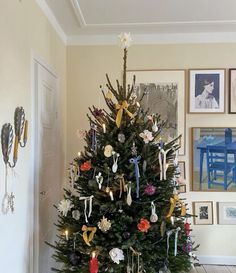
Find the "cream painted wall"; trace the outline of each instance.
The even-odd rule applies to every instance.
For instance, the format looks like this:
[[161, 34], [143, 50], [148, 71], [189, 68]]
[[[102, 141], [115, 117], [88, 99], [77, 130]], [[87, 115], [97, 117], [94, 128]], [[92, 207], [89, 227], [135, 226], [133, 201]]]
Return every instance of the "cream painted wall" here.
[[[24, 106], [27, 119], [29, 119], [30, 128], [32, 128], [32, 119], [31, 60], [31, 52], [35, 53], [50, 66], [54, 68], [60, 80], [60, 104], [62, 121], [61, 126], [61, 145], [62, 149], [58, 151], [61, 155], [61, 161], [62, 179], [64, 175], [65, 127], [66, 121], [65, 116], [66, 110], [65, 106], [66, 96], [66, 48], [56, 33], [48, 22], [45, 16], [37, 5], [35, 1], [29, 0], [15, 1], [2, 0], [0, 3], [0, 35], [1, 39], [0, 46], [0, 127], [6, 122], [13, 122], [14, 111], [16, 106]], [[16, 209], [14, 214], [4, 215], [0, 213], [1, 238], [0, 249], [0, 273], [25, 273], [30, 272], [29, 267], [29, 263], [31, 255], [32, 238], [30, 233], [33, 213], [33, 182], [30, 176], [32, 169], [31, 159], [32, 141], [30, 140], [25, 149], [19, 149], [19, 159], [15, 170], [17, 173], [17, 181], [15, 185], [15, 198]], [[1, 154], [0, 156], [0, 203], [4, 193], [4, 166]]]
[[[103, 99], [99, 95], [99, 85], [105, 83], [105, 73], [108, 73], [113, 83], [116, 78], [120, 78], [122, 67], [122, 50], [115, 46], [70, 46], [67, 50], [68, 61], [67, 64], [68, 77], [67, 114], [67, 132], [68, 136], [67, 141], [67, 161], [69, 162], [85, 144], [76, 135], [77, 129], [88, 129], [88, 124], [86, 114], [88, 111], [88, 106], [94, 105], [104, 107]], [[236, 67], [236, 44], [192, 44], [180, 45], [159, 45], [133, 46], [129, 49], [128, 60], [128, 69], [178, 69], [201, 68], [225, 68]], [[201, 244], [197, 255], [206, 256], [208, 262], [212, 261], [209, 256], [214, 256], [213, 262], [220, 262], [219, 257], [215, 257], [216, 256], [227, 256], [229, 262], [236, 262], [236, 246], [234, 243], [236, 235], [236, 231], [235, 226], [222, 226], [215, 224], [212, 226], [192, 226], [194, 230], [192, 234], [196, 236], [195, 241]], [[185, 160], [187, 165], [187, 180], [188, 186], [190, 180], [189, 167], [190, 155], [190, 127], [213, 126], [235, 126], [236, 116], [227, 114], [209, 115], [203, 114], [199, 115], [195, 114], [186, 114], [186, 155], [180, 158], [180, 160]], [[236, 193], [207, 193], [189, 192], [189, 185], [186, 196], [190, 206], [192, 201], [201, 201], [208, 200], [214, 202], [214, 221], [216, 224], [216, 201], [236, 201]]]

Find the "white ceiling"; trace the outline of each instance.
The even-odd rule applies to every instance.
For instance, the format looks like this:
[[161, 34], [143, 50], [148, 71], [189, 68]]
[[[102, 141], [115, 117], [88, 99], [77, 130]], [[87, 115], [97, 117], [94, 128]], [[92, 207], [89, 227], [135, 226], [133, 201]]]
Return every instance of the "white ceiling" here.
[[81, 43], [86, 40], [91, 42], [97, 40], [108, 39], [115, 36], [122, 31], [130, 32], [134, 35], [139, 35], [144, 40], [151, 37], [165, 37], [166, 40], [171, 35], [177, 39], [180, 35], [191, 38], [197, 35], [206, 38], [209, 33], [213, 36], [213, 41], [216, 34], [220, 37], [234, 38], [236, 41], [236, 0], [35, 0], [43, 9], [49, 18], [50, 21], [57, 25], [57, 29], [62, 33], [67, 42], [72, 43]]

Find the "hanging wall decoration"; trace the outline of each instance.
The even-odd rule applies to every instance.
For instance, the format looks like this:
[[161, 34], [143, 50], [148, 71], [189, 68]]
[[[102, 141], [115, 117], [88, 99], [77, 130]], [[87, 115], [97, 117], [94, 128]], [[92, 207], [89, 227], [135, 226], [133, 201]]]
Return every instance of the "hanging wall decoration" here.
[[[14, 210], [14, 199], [15, 197], [13, 192], [9, 193], [8, 190], [8, 167], [13, 169], [16, 165], [18, 157], [18, 147], [25, 147], [27, 142], [28, 128], [28, 122], [25, 118], [25, 113], [23, 107], [16, 107], [14, 115], [14, 133], [13, 128], [10, 123], [6, 123], [2, 126], [1, 133], [1, 141], [3, 160], [5, 164], [5, 191], [4, 196], [2, 202], [2, 213], [7, 214], [10, 209], [12, 213]], [[10, 163], [10, 155], [12, 150], [13, 142], [14, 138], [14, 142], [13, 159]]]

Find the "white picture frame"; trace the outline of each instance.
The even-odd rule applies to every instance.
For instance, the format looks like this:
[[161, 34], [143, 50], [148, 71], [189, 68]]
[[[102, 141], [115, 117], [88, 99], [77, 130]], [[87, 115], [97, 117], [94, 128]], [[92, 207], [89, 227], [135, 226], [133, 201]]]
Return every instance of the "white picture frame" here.
[[189, 72], [189, 113], [225, 113], [225, 69], [190, 69]]
[[217, 219], [217, 223], [221, 225], [236, 225], [236, 202], [217, 202], [217, 214], [218, 218]]

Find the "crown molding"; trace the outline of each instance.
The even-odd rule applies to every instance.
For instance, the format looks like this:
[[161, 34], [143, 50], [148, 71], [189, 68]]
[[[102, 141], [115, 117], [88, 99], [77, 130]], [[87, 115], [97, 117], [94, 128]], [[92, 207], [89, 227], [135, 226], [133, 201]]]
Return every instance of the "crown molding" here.
[[[186, 44], [209, 43], [236, 43], [236, 32], [212, 32], [210, 33], [180, 33], [158, 34], [133, 34], [132, 37], [134, 44], [177, 44]], [[117, 35], [78, 35], [76, 36], [68, 36], [67, 43], [69, 45], [113, 45], [117, 44]]]
[[39, 7], [40, 7], [44, 14], [47, 18], [50, 23], [61, 39], [65, 46], [66, 44], [67, 46], [67, 37], [57, 20], [56, 18], [49, 7], [45, 0], [35, 0]]
[[85, 28], [83, 27], [87, 26], [86, 22], [81, 9], [79, 4], [78, 0], [70, 0], [70, 1], [75, 12], [76, 17], [79, 23], [81, 28]]

